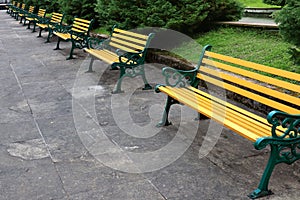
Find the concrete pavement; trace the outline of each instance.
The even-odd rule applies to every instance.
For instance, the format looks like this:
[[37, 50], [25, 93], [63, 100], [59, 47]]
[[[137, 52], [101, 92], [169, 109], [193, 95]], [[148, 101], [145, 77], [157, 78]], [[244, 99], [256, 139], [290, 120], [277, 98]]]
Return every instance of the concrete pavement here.
[[[139, 78], [125, 80], [123, 85], [124, 93], [118, 94], [110, 94], [118, 78], [118, 71], [110, 71], [105, 63], [98, 61], [94, 63], [95, 73], [84, 73], [88, 66], [90, 60], [83, 51], [75, 49], [75, 60], [66, 60], [70, 47], [70, 43], [61, 43], [62, 51], [53, 51], [56, 45], [54, 37], [51, 43], [45, 43], [46, 34], [41, 38], [36, 38], [37, 33], [33, 33], [3, 11], [0, 11], [0, 84], [0, 200], [57, 199], [157, 200], [169, 199], [174, 200], [249, 199], [245, 196], [257, 187], [268, 157], [268, 150], [256, 151], [251, 143], [227, 130], [219, 127], [208, 120], [195, 122], [191, 110], [180, 110], [179, 106], [175, 108], [172, 114], [173, 125], [159, 129], [154, 126], [160, 119], [165, 99], [165, 95], [141, 90], [142, 82]], [[274, 172], [269, 187], [276, 194], [262, 199], [298, 199], [300, 192], [300, 162], [289, 166], [279, 165]], [[204, 147], [203, 140], [215, 140], [205, 136], [209, 129], [214, 132], [222, 131], [211, 151], [205, 156], [198, 155]], [[147, 69], [147, 77], [152, 85], [164, 82], [159, 74], [161, 70], [159, 66], [149, 65]], [[186, 116], [179, 113], [187, 113]]]

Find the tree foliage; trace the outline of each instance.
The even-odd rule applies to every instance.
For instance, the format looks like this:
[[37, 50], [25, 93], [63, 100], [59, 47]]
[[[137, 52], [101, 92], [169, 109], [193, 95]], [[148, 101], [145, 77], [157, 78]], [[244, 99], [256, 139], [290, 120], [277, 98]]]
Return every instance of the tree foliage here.
[[283, 7], [286, 3], [286, 0], [263, 0], [263, 3], [271, 5], [275, 5]]
[[209, 22], [217, 20], [235, 20], [241, 17], [243, 9], [241, 4], [234, 0], [159, 0], [155, 1], [149, 0], [125, 0], [121, 1], [117, 0], [97, 0], [96, 10], [98, 14], [99, 24], [102, 26], [110, 27], [114, 24], [119, 24], [120, 27], [128, 29], [135, 28], [139, 26], [147, 26], [168, 28], [183, 32], [189, 33], [193, 32], [202, 25]]
[[275, 20], [279, 25], [279, 29], [282, 36], [288, 41], [298, 46], [299, 48], [300, 44], [300, 1], [298, 0], [287, 0], [287, 5], [275, 14]]
[[70, 24], [75, 16], [86, 19], [94, 19], [102, 27], [111, 28], [114, 24], [118, 24], [120, 28], [130, 29], [142, 26], [161, 27], [168, 28], [187, 33], [192, 33], [205, 27], [204, 24], [206, 25], [213, 21], [220, 20], [238, 20], [242, 15], [243, 9], [242, 5], [235, 0], [155, 0], [157, 1], [149, 0], [67, 0], [19, 0], [24, 2], [28, 5], [34, 5], [38, 7], [46, 8], [48, 13], [54, 12], [60, 12], [65, 14], [65, 21]]
[[95, 17], [95, 13], [94, 9], [96, 1], [97, 0], [55, 0], [58, 2], [60, 10], [60, 12], [64, 13], [66, 16], [65, 18], [68, 23], [70, 23], [75, 16], [89, 20], [94, 19]]
[[58, 2], [58, 0], [42, 0], [44, 1], [36, 0], [23, 0], [19, 2], [25, 3], [27, 7], [31, 6], [35, 6], [36, 7], [36, 11], [40, 8], [46, 9], [47, 11], [47, 13], [49, 13], [59, 9]]

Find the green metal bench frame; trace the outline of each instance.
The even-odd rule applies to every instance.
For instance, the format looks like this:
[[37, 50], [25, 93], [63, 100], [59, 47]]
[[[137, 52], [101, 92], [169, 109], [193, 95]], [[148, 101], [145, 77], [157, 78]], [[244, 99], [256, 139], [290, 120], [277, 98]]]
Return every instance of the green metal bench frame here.
[[21, 24], [24, 19], [23, 25], [27, 24], [26, 23], [26, 17], [27, 17], [32, 14], [34, 14], [35, 8], [34, 6], [29, 6], [28, 10], [21, 10], [18, 15], [20, 18], [20, 22]]
[[54, 36], [53, 35], [53, 30], [54, 30], [56, 26], [62, 26], [62, 23], [65, 16], [64, 14], [53, 12], [50, 19], [48, 18], [44, 18], [40, 19], [38, 23], [37, 22], [37, 27], [38, 25], [40, 29], [39, 31], [39, 35], [36, 37], [42, 37], [41, 32], [44, 30], [48, 31], [48, 35], [47, 38], [46, 43], [50, 42], [50, 37]]
[[[260, 150], [270, 146], [271, 150], [269, 160], [263, 174], [260, 182], [258, 188], [248, 195], [249, 198], [253, 199], [273, 194], [268, 188], [269, 181], [272, 173], [276, 165], [280, 163], [291, 164], [300, 158], [300, 86], [296, 84], [283, 80], [276, 79], [251, 70], [238, 67], [235, 65], [245, 66], [274, 75], [283, 77], [295, 81], [299, 83], [300, 75], [295, 73], [273, 68], [211, 52], [211, 46], [208, 45], [203, 48], [198, 65], [194, 70], [177, 70], [169, 67], [163, 68], [163, 74], [165, 77], [166, 85], [156, 85], [156, 92], [162, 92], [168, 95], [162, 119], [157, 126], [166, 126], [171, 124], [168, 119], [169, 112], [172, 105], [180, 103], [187, 105], [205, 116], [218, 122], [254, 143], [255, 149]], [[260, 103], [270, 107], [270, 111], [265, 119], [244, 109], [226, 102], [213, 95], [211, 95], [204, 90], [197, 89], [203, 81], [220, 87]], [[284, 92], [257, 83], [243, 78], [241, 75], [246, 75], [251, 79], [277, 86], [285, 91], [289, 90], [289, 92]], [[220, 115], [224, 114], [224, 119], [220, 121]], [[216, 106], [215, 110], [211, 107]], [[295, 95], [289, 95], [295, 93]]]
[[38, 12], [35, 14], [28, 14], [28, 16], [24, 19], [28, 21], [28, 25], [27, 29], [30, 29], [30, 25], [33, 24], [33, 28], [32, 32], [36, 32], [36, 24], [40, 22], [39, 21], [44, 19], [46, 15], [47, 10], [45, 9], [39, 8]]
[[75, 17], [73, 21], [72, 25], [68, 26], [60, 25], [56, 25], [53, 31], [54, 35], [58, 36], [57, 47], [53, 50], [60, 50], [59, 44], [60, 45], [61, 40], [68, 41], [66, 42], [71, 41], [72, 45], [69, 56], [67, 60], [75, 58], [73, 56], [73, 52], [75, 48], [83, 49], [84, 48], [88, 46], [88, 39], [90, 36], [90, 30], [91, 30], [94, 19], [90, 20], [87, 20]]
[[89, 47], [84, 50], [91, 55], [91, 61], [87, 72], [93, 72], [92, 66], [95, 59], [101, 60], [111, 65], [111, 69], [119, 69], [120, 73], [118, 81], [113, 93], [118, 93], [122, 92], [121, 85], [123, 78], [128, 77], [132, 78], [141, 75], [145, 85], [143, 90], [153, 89], [147, 81], [145, 74], [144, 66], [147, 50], [151, 41], [154, 36], [154, 33], [150, 33], [149, 35], [145, 35], [129, 31], [127, 31], [117, 28], [117, 25], [114, 25], [110, 34], [109, 38], [105, 40], [96, 38], [89, 38]]

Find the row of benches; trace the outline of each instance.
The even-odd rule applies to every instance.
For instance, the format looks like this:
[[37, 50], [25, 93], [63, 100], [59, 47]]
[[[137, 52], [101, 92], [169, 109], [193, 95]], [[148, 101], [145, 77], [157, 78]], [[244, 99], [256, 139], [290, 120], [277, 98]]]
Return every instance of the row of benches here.
[[[268, 187], [269, 181], [273, 170], [277, 164], [282, 163], [291, 164], [300, 158], [300, 74], [274, 68], [216, 53], [211, 51], [212, 46], [208, 45], [202, 49], [197, 66], [192, 70], [180, 70], [168, 67], [164, 68], [162, 73], [165, 77], [165, 84], [157, 85], [154, 91], [166, 93], [167, 97], [166, 104], [161, 122], [157, 125], [162, 126], [170, 125], [168, 117], [172, 104], [182, 104], [191, 107], [201, 115], [220, 123], [234, 132], [252, 142], [257, 150], [263, 149], [270, 145], [271, 150], [269, 160], [263, 174], [258, 188], [248, 195], [253, 199], [272, 194]], [[63, 15], [53, 13], [51, 20], [44, 19], [37, 22], [40, 32], [45, 29], [49, 30], [47, 41], [52, 34], [58, 36], [57, 49], [61, 40], [72, 41], [72, 46], [69, 58], [72, 58], [74, 48], [82, 48], [92, 56], [88, 72], [92, 72], [92, 66], [95, 59], [99, 59], [111, 65], [112, 69], [120, 68], [120, 76], [114, 92], [121, 92], [121, 83], [124, 77], [134, 77], [138, 75], [142, 75], [145, 85], [145, 89], [152, 89], [145, 77], [144, 63], [147, 49], [154, 34], [145, 35], [119, 29], [115, 25], [108, 40], [104, 40], [90, 37], [89, 33], [92, 21], [74, 18], [72, 26], [67, 27], [62, 25]], [[228, 93], [233, 93], [241, 98], [264, 105], [267, 109], [267, 116], [263, 117], [259, 114], [234, 103], [227, 102], [217, 91], [224, 90]], [[54, 22], [54, 17], [61, 19]]]
[[120, 74], [118, 84], [113, 92], [117, 93], [121, 92], [121, 84], [124, 77], [135, 77], [141, 75], [144, 81], [145, 85], [144, 89], [153, 89], [148, 83], [145, 74], [143, 65], [145, 61], [146, 51], [149, 44], [154, 35], [153, 33], [146, 35], [136, 33], [120, 29], [115, 26], [112, 29], [110, 36], [108, 40], [99, 39], [90, 37], [90, 31], [94, 20], [87, 20], [75, 17], [72, 24], [68, 26], [63, 24], [64, 14], [52, 12], [51, 18], [45, 18], [46, 10], [44, 9], [39, 9], [37, 14], [33, 14], [34, 7], [30, 5], [29, 10], [25, 11], [26, 5], [14, 2], [8, 8], [8, 13], [10, 13], [13, 17], [22, 15], [22, 19], [24, 19], [24, 26], [27, 20], [29, 21], [28, 28], [30, 28], [30, 23], [32, 22], [34, 26], [33, 31], [34, 32], [37, 25], [40, 29], [38, 37], [41, 37], [42, 30], [47, 30], [48, 32], [47, 42], [50, 41], [51, 36], [56, 35], [58, 38], [57, 44], [55, 50], [60, 50], [60, 41], [70, 41], [72, 45], [68, 59], [73, 59], [73, 52], [75, 48], [83, 49], [92, 56], [92, 58], [88, 72], [92, 72], [92, 66], [95, 59], [100, 59], [111, 65], [111, 69], [120, 69]]

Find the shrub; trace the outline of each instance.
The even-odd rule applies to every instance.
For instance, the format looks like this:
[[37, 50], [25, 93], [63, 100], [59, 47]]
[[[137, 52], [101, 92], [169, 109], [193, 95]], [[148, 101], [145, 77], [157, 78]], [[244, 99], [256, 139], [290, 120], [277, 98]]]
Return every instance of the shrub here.
[[196, 1], [192, 0], [159, 0], [155, 1], [149, 0], [125, 0], [121, 1], [117, 0], [97, 0], [96, 10], [98, 14], [99, 22], [101, 26], [111, 27], [112, 25], [117, 23], [122, 28], [130, 29], [142, 26], [163, 27], [172, 29], [186, 33], [193, 33], [205, 23], [217, 20], [235, 20], [241, 17], [243, 10], [242, 5], [234, 0], [200, 0]]
[[289, 53], [291, 54], [291, 58], [293, 59], [295, 63], [300, 63], [300, 49], [300, 20], [299, 15], [300, 17], [300, 4], [299, 0], [287, 0], [287, 5], [280, 11], [275, 14], [275, 20], [279, 25], [280, 34], [282, 35], [285, 40], [292, 43], [296, 45], [296, 47], [291, 47]]
[[281, 34], [284, 38], [286, 40], [298, 46], [300, 46], [300, 17], [299, 19], [300, 13], [300, 1], [298, 0], [288, 0], [286, 6], [275, 14], [275, 20], [279, 25], [279, 29]]
[[69, 1], [71, 0], [59, 0], [58, 3], [60, 8], [60, 12], [62, 12], [66, 15], [65, 20], [68, 22], [66, 23], [71, 23], [73, 18], [76, 16], [81, 18], [89, 20], [94, 19], [96, 14], [95, 13], [94, 9], [96, 1], [97, 0], [75, 0]]
[[286, 0], [263, 0], [263, 3], [271, 5], [275, 5], [283, 7], [286, 3]]

